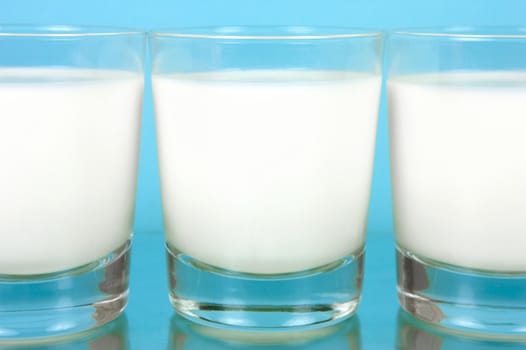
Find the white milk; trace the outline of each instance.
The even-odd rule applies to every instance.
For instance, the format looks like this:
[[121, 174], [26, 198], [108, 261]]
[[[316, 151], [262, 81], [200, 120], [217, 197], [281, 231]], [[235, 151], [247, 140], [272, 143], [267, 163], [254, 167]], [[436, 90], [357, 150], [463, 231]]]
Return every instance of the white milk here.
[[217, 74], [158, 75], [153, 77], [158, 136], [162, 194], [166, 236], [169, 245], [203, 262], [219, 267], [243, 272], [271, 274], [299, 271], [320, 266], [361, 250], [363, 246], [369, 197], [380, 86], [380, 78], [375, 76], [349, 75], [339, 72], [320, 72], [247, 71]]
[[93, 261], [104, 256], [120, 246], [129, 238], [132, 230], [143, 84], [142, 75], [113, 71], [67, 70], [51, 69], [0, 69], [0, 274], [36, 274], [65, 270]]
[[398, 244], [416, 254], [447, 263], [465, 267], [501, 271], [526, 271], [526, 141], [526, 72], [456, 73], [415, 76], [401, 80], [393, 79], [388, 83], [389, 97], [392, 168], [395, 221]]

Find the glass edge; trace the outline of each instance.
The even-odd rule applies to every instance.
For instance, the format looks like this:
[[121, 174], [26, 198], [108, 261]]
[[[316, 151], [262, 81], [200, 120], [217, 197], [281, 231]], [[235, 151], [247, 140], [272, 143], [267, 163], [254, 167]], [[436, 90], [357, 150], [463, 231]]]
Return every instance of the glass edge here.
[[[261, 26], [237, 25], [235, 26], [209, 26], [187, 27], [162, 28], [150, 30], [147, 34], [151, 38], [165, 38], [227, 40], [309, 40], [332, 39], [371, 38], [381, 38], [386, 35], [386, 31], [373, 28], [345, 27], [306, 25], [296, 26], [292, 25], [288, 26]], [[267, 35], [260, 35], [242, 34], [243, 29], [283, 29], [285, 34]], [[334, 33], [324, 34], [292, 34], [293, 28], [303, 28], [311, 30], [315, 32], [318, 30], [325, 30], [334, 31]], [[220, 29], [233, 28], [241, 29], [238, 33], [226, 34], [219, 33]], [[210, 32], [205, 34], [198, 32], [205, 31]], [[288, 30], [291, 34], [287, 35]]]
[[0, 37], [47, 37], [51, 38], [60, 37], [76, 37], [80, 38], [85, 37], [98, 37], [121, 36], [146, 36], [148, 32], [140, 28], [99, 25], [74, 25], [64, 24], [46, 25], [24, 24], [0, 24]]
[[[454, 40], [457, 39], [486, 39], [490, 40], [495, 39], [526, 39], [526, 27], [522, 25], [518, 25], [516, 26], [447, 26], [395, 28], [387, 32], [387, 37], [408, 37], [406, 38], [414, 37], [441, 38]], [[499, 30], [503, 33], [491, 33], [492, 30]]]

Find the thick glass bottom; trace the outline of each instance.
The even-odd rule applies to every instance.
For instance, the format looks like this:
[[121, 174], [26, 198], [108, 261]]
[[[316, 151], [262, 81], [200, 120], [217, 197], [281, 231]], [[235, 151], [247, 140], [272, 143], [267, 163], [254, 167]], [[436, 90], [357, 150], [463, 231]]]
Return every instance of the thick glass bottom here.
[[74, 269], [42, 275], [0, 275], [0, 341], [21, 341], [51, 337], [59, 337], [86, 331], [105, 324], [117, 318], [127, 305], [130, 241], [127, 241], [124, 245], [101, 259]]
[[204, 326], [187, 320], [175, 313], [171, 320], [170, 336], [168, 349], [177, 350], [284, 350], [357, 350], [361, 349], [360, 321], [356, 315], [340, 323], [327, 327], [294, 331], [288, 330], [278, 331], [253, 331], [241, 329], [229, 330]]
[[397, 252], [398, 280], [398, 296], [402, 308], [410, 314], [423, 321], [460, 332], [476, 334], [491, 337], [526, 337], [526, 274], [512, 273], [492, 273], [461, 268], [426, 260], [398, 247]]
[[283, 328], [312, 328], [336, 323], [349, 317], [356, 311], [361, 294], [363, 263], [363, 252], [345, 257], [335, 262], [316, 269], [294, 273], [278, 275], [267, 275], [249, 274], [220, 269], [200, 262], [184, 254], [167, 249], [170, 289], [169, 294], [170, 300], [176, 311], [185, 317], [195, 322], [210, 326], [226, 328], [238, 327], [256, 329]]
[[401, 309], [398, 314], [397, 331], [397, 344], [396, 349], [405, 350], [491, 350], [499, 349], [516, 350], [526, 349], [526, 340], [493, 338], [488, 334], [484, 334], [480, 336], [477, 334], [463, 334], [444, 327], [438, 327], [429, 323], [425, 323], [411, 316]]

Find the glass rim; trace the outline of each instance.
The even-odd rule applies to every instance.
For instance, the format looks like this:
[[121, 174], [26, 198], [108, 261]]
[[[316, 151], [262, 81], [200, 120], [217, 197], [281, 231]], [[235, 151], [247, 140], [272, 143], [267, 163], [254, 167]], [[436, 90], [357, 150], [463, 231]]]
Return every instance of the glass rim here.
[[170, 28], [154, 30], [148, 33], [152, 38], [165, 37], [170, 38], [193, 39], [246, 40], [311, 40], [334, 39], [368, 38], [383, 37], [384, 32], [379, 30], [355, 27], [348, 27], [308, 25], [272, 26], [233, 25], [231, 26], [205, 26]]
[[99, 37], [144, 35], [146, 34], [142, 29], [124, 27], [112, 26], [80, 25], [43, 25], [21, 24], [0, 24], [0, 37], [48, 37], [52, 38], [59, 37], [76, 37], [80, 38], [85, 37]]
[[526, 39], [526, 26], [438, 26], [436, 27], [419, 27], [397, 28], [390, 31], [390, 36], [413, 37], [441, 38], [454, 40], [471, 39], [491, 40], [498, 39]]

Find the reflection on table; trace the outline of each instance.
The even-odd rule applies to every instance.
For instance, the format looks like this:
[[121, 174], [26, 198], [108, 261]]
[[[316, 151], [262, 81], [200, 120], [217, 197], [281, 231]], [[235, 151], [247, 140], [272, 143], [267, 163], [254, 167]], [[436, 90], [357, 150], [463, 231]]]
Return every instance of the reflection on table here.
[[360, 323], [357, 315], [341, 323], [328, 327], [309, 330], [289, 331], [252, 331], [230, 330], [208, 327], [190, 322], [175, 313], [171, 320], [169, 350], [230, 350], [234, 349], [253, 350], [329, 350], [354, 350], [361, 349], [360, 330]]
[[522, 339], [499, 339], [493, 338], [489, 335], [475, 335], [437, 327], [418, 320], [408, 314], [404, 310], [399, 310], [397, 324], [397, 348], [400, 350], [491, 350], [498, 349], [513, 350], [526, 349], [526, 338]]
[[128, 323], [126, 315], [122, 314], [119, 318], [112, 322], [92, 331], [65, 337], [45, 339], [29, 342], [24, 341], [16, 342], [10, 341], [9, 343], [0, 341], [0, 350], [130, 350], [128, 335]]

